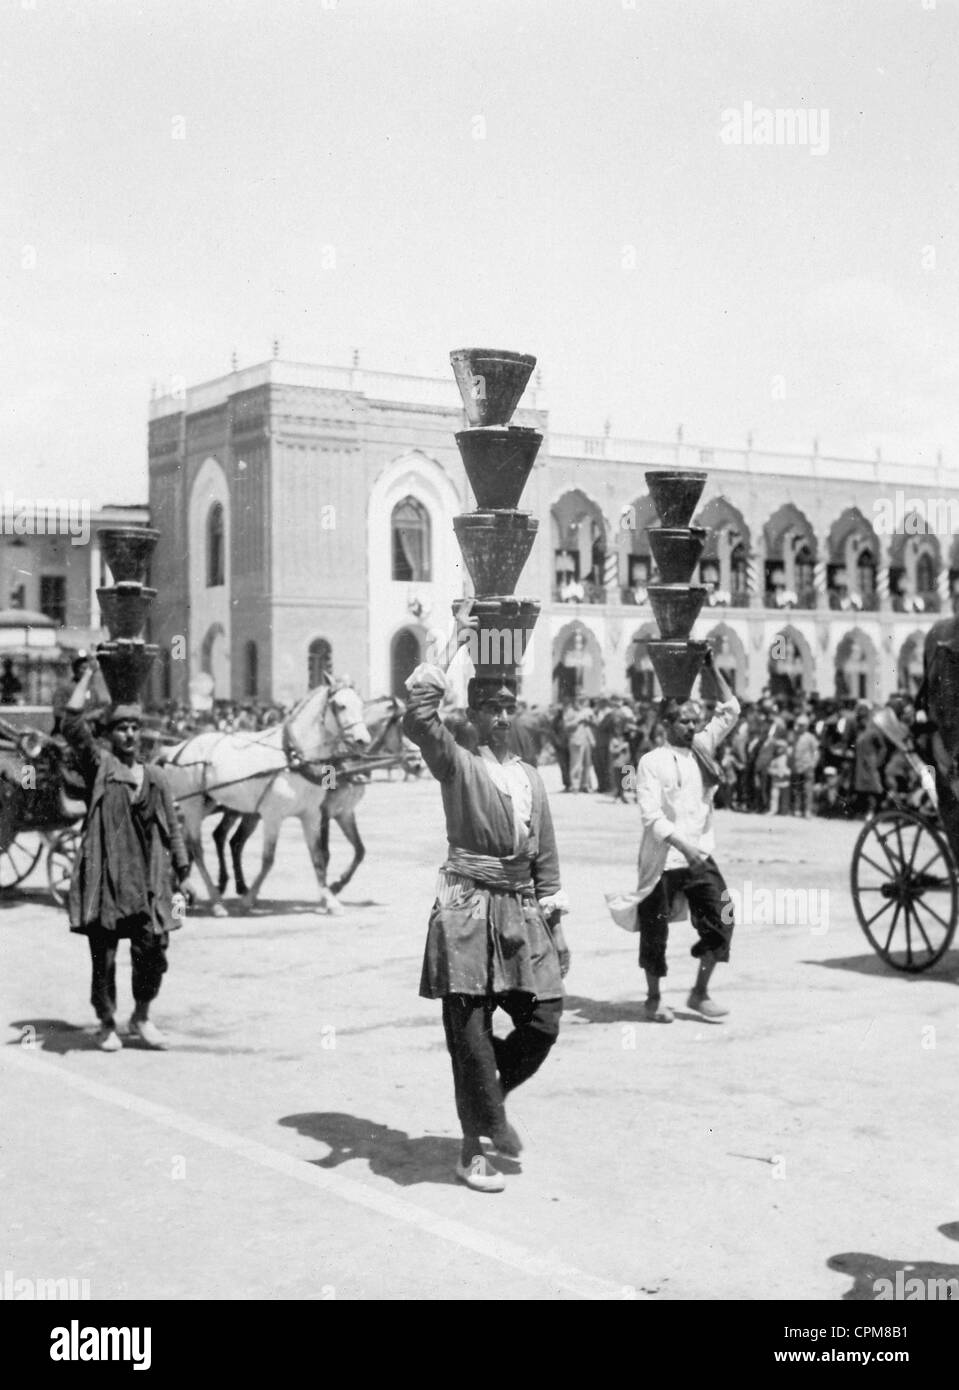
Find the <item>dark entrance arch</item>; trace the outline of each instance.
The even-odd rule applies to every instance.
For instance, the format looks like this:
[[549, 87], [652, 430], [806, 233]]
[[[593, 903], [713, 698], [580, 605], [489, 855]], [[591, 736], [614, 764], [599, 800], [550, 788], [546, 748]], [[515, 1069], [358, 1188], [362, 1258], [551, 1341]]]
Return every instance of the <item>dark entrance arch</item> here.
[[408, 693], [405, 684], [406, 680], [422, 659], [422, 641], [419, 632], [412, 628], [408, 627], [400, 630], [393, 637], [391, 647], [391, 694], [401, 699], [405, 699]]

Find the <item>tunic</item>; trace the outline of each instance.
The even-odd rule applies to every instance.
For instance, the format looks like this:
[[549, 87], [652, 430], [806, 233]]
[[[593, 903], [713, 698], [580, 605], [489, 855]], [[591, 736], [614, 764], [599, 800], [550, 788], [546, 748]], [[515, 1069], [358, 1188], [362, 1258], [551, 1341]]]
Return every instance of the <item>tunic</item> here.
[[[420, 988], [422, 997], [437, 998], [452, 994], [483, 995], [522, 991], [544, 1000], [563, 997], [557, 945], [539, 900], [560, 892], [558, 856], [546, 792], [536, 769], [515, 759], [499, 767], [488, 748], [472, 753], [457, 744], [438, 716], [443, 690], [438, 680], [417, 680], [415, 673], [403, 722], [404, 733], [419, 747], [430, 772], [440, 782], [450, 848], [429, 921]], [[505, 791], [521, 771], [529, 787], [528, 809], [521, 804], [525, 797]]]
[[67, 710], [64, 717], [63, 735], [75, 750], [77, 767], [83, 780], [88, 808], [69, 892], [70, 931], [87, 935], [91, 929], [104, 929], [125, 937], [134, 925], [162, 938], [179, 924], [173, 913], [171, 864], [183, 874], [190, 868], [172, 796], [162, 769], [145, 764], [141, 792], [132, 797], [132, 769], [95, 741], [83, 716]]

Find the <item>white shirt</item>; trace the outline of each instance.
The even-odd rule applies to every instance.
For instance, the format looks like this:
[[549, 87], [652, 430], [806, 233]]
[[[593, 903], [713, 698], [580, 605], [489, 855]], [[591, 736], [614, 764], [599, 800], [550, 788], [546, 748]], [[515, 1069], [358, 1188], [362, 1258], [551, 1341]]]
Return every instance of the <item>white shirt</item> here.
[[[691, 750], [666, 744], [644, 755], [639, 761], [637, 779], [637, 799], [643, 830], [640, 844], [638, 897], [642, 899], [650, 892], [666, 869], [686, 867], [688, 861], [679, 850], [664, 843], [674, 833], [709, 855], [714, 850], [713, 815], [713, 788], [707, 793], [704, 789], [701, 771]], [[709, 724], [694, 737], [697, 745], [714, 757], [717, 747], [735, 725], [740, 713], [739, 701], [733, 696], [729, 701], [718, 703]]]
[[488, 745], [481, 745], [478, 751], [494, 784], [511, 802], [514, 820], [514, 851], [518, 850], [529, 832], [532, 814], [532, 787], [528, 776], [524, 770], [518, 757], [511, 755], [501, 763]]

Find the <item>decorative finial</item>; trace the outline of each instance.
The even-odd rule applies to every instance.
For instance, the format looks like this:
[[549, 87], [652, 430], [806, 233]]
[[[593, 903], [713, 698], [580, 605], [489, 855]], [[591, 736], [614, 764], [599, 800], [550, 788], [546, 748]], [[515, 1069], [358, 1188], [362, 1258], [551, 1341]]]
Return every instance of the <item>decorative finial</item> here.
[[238, 358], [236, 350], [234, 349], [231, 355], [231, 370], [235, 373], [238, 369]]
[[280, 343], [278, 338], [273, 338], [272, 351], [273, 359], [276, 360], [279, 358], [280, 350]]
[[680, 423], [677, 428], [676, 437], [678, 443], [682, 443], [684, 436], [684, 426]]
[[604, 423], [603, 430], [604, 428], [604, 434], [606, 438], [609, 438], [611, 431], [611, 420], [608, 416]]
[[753, 431], [749, 431], [747, 438], [747, 450], [751, 451], [753, 448], [754, 440], [754, 436]]
[[358, 349], [354, 347], [352, 357], [352, 365], [354, 369], [358, 368], [360, 364], [360, 354]]

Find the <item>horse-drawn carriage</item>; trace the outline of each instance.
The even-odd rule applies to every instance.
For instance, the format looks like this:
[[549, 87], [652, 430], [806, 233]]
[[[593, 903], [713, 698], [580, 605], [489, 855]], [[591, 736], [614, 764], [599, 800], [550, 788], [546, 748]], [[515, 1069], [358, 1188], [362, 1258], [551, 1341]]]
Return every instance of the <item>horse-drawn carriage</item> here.
[[10, 892], [27, 878], [45, 853], [47, 884], [56, 904], [61, 905], [65, 902], [79, 841], [80, 826], [86, 806], [66, 796], [62, 776], [63, 749], [60, 742], [32, 729], [20, 730], [0, 718], [0, 893]]
[[926, 679], [917, 701], [931, 718], [933, 754], [943, 767], [951, 764], [950, 776], [940, 783], [944, 800], [940, 802], [930, 768], [919, 762], [907, 731], [888, 710], [876, 722], [892, 744], [910, 760], [923, 789], [915, 805], [897, 805], [868, 818], [854, 847], [851, 869], [852, 894], [858, 921], [871, 945], [890, 967], [908, 973], [921, 973], [936, 964], [950, 947], [959, 915], [959, 802], [955, 794], [959, 787], [959, 653], [948, 643], [933, 643]]

